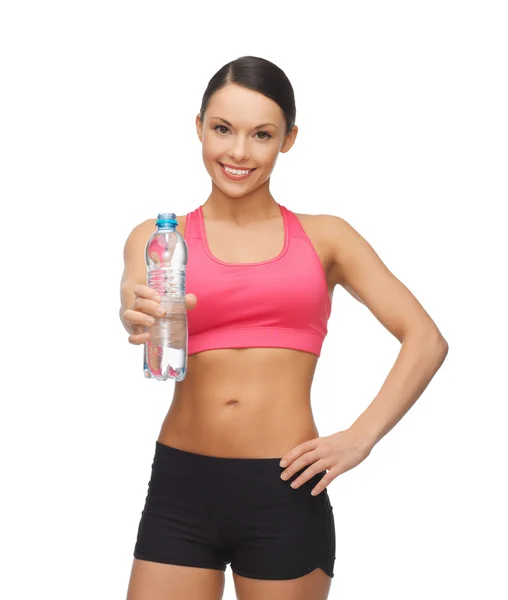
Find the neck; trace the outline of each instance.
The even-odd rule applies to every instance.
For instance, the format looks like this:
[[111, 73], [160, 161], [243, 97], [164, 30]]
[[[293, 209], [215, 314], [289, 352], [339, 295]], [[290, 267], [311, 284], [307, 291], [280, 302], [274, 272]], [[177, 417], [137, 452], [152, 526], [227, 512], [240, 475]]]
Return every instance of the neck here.
[[230, 221], [240, 224], [246, 224], [258, 221], [262, 221], [276, 216], [280, 217], [280, 210], [278, 204], [270, 193], [269, 186], [269, 179], [264, 184], [252, 192], [236, 199], [228, 196], [212, 182], [212, 192], [206, 201], [203, 205], [203, 215], [208, 219]]

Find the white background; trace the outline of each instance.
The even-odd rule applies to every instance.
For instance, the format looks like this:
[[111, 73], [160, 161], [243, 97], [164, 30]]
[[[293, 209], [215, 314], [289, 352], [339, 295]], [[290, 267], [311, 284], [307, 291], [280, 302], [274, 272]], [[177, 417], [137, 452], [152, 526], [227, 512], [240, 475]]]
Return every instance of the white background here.
[[[447, 360], [416, 405], [357, 468], [335, 479], [329, 487], [336, 523], [337, 557], [330, 599], [359, 600], [381, 597], [395, 599], [507, 598], [506, 506], [507, 322], [505, 222], [500, 216], [507, 201], [507, 21], [502, 1], [277, 2], [225, 3], [115, 2], [23, 2], [4, 2], [0, 11], [1, 286], [3, 333], [0, 436], [2, 464], [0, 597], [13, 600], [30, 598], [120, 600], [125, 597], [138, 523], [146, 493], [155, 440], [172, 395], [173, 385], [143, 379], [141, 346], [131, 346], [118, 317], [124, 241], [135, 225], [166, 210], [184, 214], [205, 201], [210, 188], [193, 122], [209, 79], [224, 63], [248, 53], [270, 59], [286, 71], [296, 92], [299, 139], [288, 155], [281, 155], [271, 181], [275, 199], [295, 212], [327, 213], [345, 217], [373, 246], [391, 270], [410, 288], [437, 323], [450, 346]], [[397, 356], [399, 344], [362, 305], [338, 288], [312, 394], [316, 421], [322, 436], [348, 427], [373, 399]], [[234, 598], [231, 570], [227, 568], [225, 599]]]

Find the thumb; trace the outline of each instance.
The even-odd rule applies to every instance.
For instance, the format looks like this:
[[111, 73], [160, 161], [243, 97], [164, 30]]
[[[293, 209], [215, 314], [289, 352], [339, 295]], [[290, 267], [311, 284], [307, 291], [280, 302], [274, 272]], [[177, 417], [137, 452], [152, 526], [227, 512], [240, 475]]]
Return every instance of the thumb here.
[[194, 309], [197, 303], [197, 299], [195, 295], [191, 293], [192, 294], [186, 294], [185, 298], [186, 300], [186, 306], [187, 310], [191, 310]]

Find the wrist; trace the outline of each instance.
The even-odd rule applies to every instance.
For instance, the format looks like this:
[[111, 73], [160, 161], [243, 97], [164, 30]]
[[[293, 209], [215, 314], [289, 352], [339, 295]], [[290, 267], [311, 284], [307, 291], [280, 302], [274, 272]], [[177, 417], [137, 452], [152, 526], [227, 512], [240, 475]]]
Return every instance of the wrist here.
[[377, 430], [377, 429], [362, 422], [362, 421], [358, 419], [347, 429], [353, 437], [354, 437], [358, 444], [370, 450], [373, 448], [382, 437]]

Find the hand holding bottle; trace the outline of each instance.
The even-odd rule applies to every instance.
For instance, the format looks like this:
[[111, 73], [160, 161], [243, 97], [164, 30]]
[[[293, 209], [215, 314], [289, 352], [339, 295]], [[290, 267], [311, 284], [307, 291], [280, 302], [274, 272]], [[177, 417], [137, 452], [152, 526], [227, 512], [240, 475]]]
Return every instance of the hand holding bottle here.
[[[130, 325], [131, 332], [128, 338], [129, 343], [136, 345], [144, 344], [150, 337], [150, 333], [145, 331], [145, 328], [149, 328], [154, 324], [155, 319], [164, 315], [158, 313], [157, 310], [162, 309], [161, 302], [161, 297], [152, 289], [146, 285], [138, 284], [133, 289], [135, 298], [132, 307], [124, 311], [123, 316], [123, 320]], [[195, 294], [185, 294], [185, 301], [186, 309], [191, 310], [195, 308], [197, 301]]]

